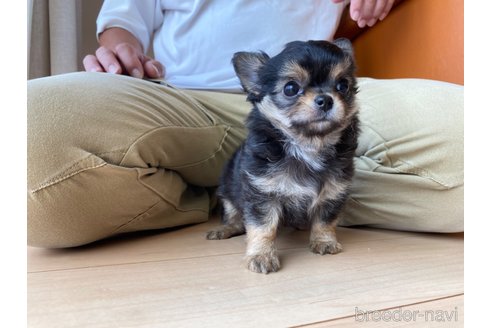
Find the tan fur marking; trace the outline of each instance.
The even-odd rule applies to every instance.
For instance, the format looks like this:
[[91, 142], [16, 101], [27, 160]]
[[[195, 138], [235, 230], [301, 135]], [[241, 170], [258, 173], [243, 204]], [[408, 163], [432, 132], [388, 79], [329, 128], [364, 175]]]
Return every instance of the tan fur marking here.
[[246, 226], [247, 236], [247, 241], [246, 264], [248, 269], [254, 272], [263, 273], [275, 272], [280, 268], [280, 264], [274, 243], [276, 236], [280, 218], [278, 209], [273, 206], [269, 218], [270, 219], [269, 224], [258, 226], [250, 225]]
[[288, 61], [282, 68], [280, 71], [280, 75], [288, 79], [296, 81], [302, 85], [304, 85], [309, 81], [310, 75], [308, 71], [307, 71], [295, 61]]
[[332, 67], [329, 74], [331, 80], [336, 80], [349, 68], [351, 64], [349, 60], [347, 59], [343, 60], [345, 61], [341, 61]]
[[246, 226], [247, 234], [247, 255], [251, 255], [268, 253], [274, 251], [274, 243], [276, 236], [276, 229], [270, 226], [266, 227], [260, 226], [261, 227]]
[[247, 255], [249, 255], [267, 252], [274, 247], [274, 240], [276, 236], [277, 231], [280, 220], [280, 206], [273, 205], [268, 209], [269, 211], [267, 215], [265, 220], [269, 220], [263, 224], [258, 226], [252, 225], [246, 226], [247, 236]]
[[326, 224], [322, 222], [318, 219], [317, 219], [312, 223], [311, 234], [310, 239], [312, 240], [329, 241], [336, 240], [336, 230], [335, 232], [336, 223]]
[[320, 94], [317, 92], [313, 92], [309, 89], [304, 91], [304, 93], [299, 99], [297, 103], [291, 112], [289, 112], [289, 118], [294, 120], [307, 121], [312, 120], [317, 112], [314, 105], [314, 101], [315, 97]]
[[328, 224], [324, 223], [319, 219], [315, 219], [313, 223], [311, 228], [310, 243], [310, 248], [312, 252], [323, 255], [327, 253], [332, 254], [338, 253], [342, 250], [342, 246], [337, 240], [335, 228], [336, 226], [336, 220]]
[[269, 119], [272, 124], [277, 128], [284, 132], [286, 135], [291, 136], [292, 134], [290, 131], [291, 124], [290, 120], [286, 116], [282, 114], [278, 108], [273, 102], [269, 96], [265, 96], [261, 103], [257, 103], [258, 110]]
[[[300, 97], [298, 103], [294, 109], [296, 109], [289, 114], [289, 118], [296, 120], [303, 121], [309, 121], [318, 116], [318, 110], [315, 108], [314, 101], [317, 96], [322, 93], [316, 92], [306, 91], [305, 94]], [[328, 92], [323, 95], [331, 96], [334, 102], [333, 107], [330, 111], [330, 121], [338, 122], [342, 120], [346, 114], [346, 110], [344, 102], [340, 98], [340, 96], [336, 93], [332, 93]]]
[[247, 226], [247, 249], [245, 261], [247, 268], [251, 271], [259, 273], [266, 273], [278, 271], [280, 267], [280, 263], [274, 243], [276, 235], [276, 230], [271, 227], [257, 227]]

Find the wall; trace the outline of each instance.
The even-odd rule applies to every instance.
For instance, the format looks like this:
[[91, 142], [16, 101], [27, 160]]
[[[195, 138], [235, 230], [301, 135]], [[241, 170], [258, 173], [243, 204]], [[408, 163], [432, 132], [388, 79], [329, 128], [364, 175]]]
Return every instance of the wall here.
[[440, 80], [460, 84], [464, 84], [464, 0], [406, 0], [396, 7], [386, 19], [360, 35], [353, 42], [359, 69], [358, 75], [378, 78], [415, 77]]

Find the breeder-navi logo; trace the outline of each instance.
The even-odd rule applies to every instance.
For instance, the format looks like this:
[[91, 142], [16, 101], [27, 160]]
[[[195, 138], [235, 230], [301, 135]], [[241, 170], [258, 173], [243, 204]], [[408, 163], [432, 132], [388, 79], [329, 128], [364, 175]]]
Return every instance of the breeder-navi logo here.
[[386, 322], [402, 322], [400, 321], [408, 322], [412, 321], [425, 320], [425, 322], [441, 322], [458, 321], [458, 310], [456, 306], [453, 311], [437, 310], [428, 310], [424, 311], [416, 310], [403, 310], [402, 308], [387, 310], [363, 311], [356, 307], [355, 310], [355, 321], [364, 322], [372, 321], [377, 322], [381, 321]]

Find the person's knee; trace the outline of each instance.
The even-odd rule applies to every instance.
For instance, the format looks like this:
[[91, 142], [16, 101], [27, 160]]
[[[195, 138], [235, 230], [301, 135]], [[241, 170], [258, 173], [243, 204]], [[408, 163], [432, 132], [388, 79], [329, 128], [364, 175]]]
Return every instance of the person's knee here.
[[434, 191], [435, 195], [434, 199], [429, 199], [429, 203], [431, 203], [430, 210], [425, 217], [427, 217], [426, 222], [422, 222], [422, 231], [430, 232], [449, 233], [464, 232], [464, 197], [463, 193], [464, 187], [461, 185], [449, 189], [437, 190]]
[[429, 80], [413, 79], [379, 80], [362, 79], [360, 85], [359, 101], [361, 105], [361, 110], [360, 114], [362, 129], [359, 141], [358, 156], [370, 157], [376, 164], [393, 168], [404, 174], [415, 174], [425, 176], [450, 188], [461, 184], [463, 179], [463, 86]]
[[341, 221], [341, 225], [367, 225], [381, 228], [410, 231], [444, 233], [463, 232], [463, 182], [451, 187], [446, 186], [428, 177], [415, 174], [402, 173], [393, 169], [379, 167], [369, 171], [367, 167], [374, 167], [374, 164], [368, 164], [364, 161], [356, 160], [356, 172], [350, 198], [344, 210]]
[[37, 199], [32, 199], [32, 195], [28, 195], [28, 202], [27, 229], [27, 246], [46, 248], [62, 248], [80, 246], [89, 242], [75, 230], [73, 225], [71, 225], [69, 220], [65, 220], [53, 205], [39, 203]]
[[59, 185], [55, 185], [38, 191], [29, 191], [27, 201], [27, 243], [29, 246], [46, 248], [60, 248], [73, 247], [87, 244], [110, 236], [115, 228], [109, 224], [105, 224], [94, 212], [88, 212], [87, 206], [80, 194], [72, 192], [67, 188], [63, 188]]
[[[368, 171], [365, 183], [389, 194], [381, 202], [382, 210], [390, 208], [388, 217], [383, 221], [387, 226], [393, 222], [392, 228], [421, 231], [438, 232], [457, 232], [463, 230], [463, 185], [464, 181], [463, 156], [463, 87], [443, 82], [413, 79], [409, 80], [361, 80], [361, 91], [360, 95], [362, 131], [359, 140], [358, 157], [356, 163], [360, 171]], [[371, 191], [363, 189], [367, 194]]]
[[408, 205], [402, 206], [399, 212], [395, 210], [393, 216], [388, 216], [384, 221], [381, 227], [399, 230], [436, 233], [455, 233], [464, 231], [463, 196], [463, 186], [459, 186], [447, 189], [426, 188], [423, 184], [421, 191], [417, 191], [420, 195], [414, 194], [413, 199], [409, 193]]

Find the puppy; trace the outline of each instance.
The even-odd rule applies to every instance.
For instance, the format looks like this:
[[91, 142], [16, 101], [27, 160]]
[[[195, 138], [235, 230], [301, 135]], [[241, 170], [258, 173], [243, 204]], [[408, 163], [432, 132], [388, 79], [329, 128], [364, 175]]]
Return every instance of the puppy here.
[[357, 145], [358, 125], [356, 99], [357, 87], [354, 75], [355, 67], [351, 43], [345, 39], [338, 39], [332, 43], [325, 41], [290, 42], [281, 53], [271, 58], [266, 53], [238, 52], [232, 58], [234, 68], [253, 108], [247, 119], [248, 137], [225, 167], [217, 194], [222, 203], [222, 226], [208, 232], [207, 239], [224, 239], [247, 232], [246, 264], [249, 270], [260, 273], [267, 273], [279, 270], [280, 264], [274, 242], [279, 225], [283, 224], [301, 228], [311, 227], [310, 250], [318, 254], [335, 254], [343, 250], [337, 240], [335, 230], [338, 215], [348, 196], [348, 189], [354, 172], [353, 159]]

